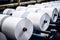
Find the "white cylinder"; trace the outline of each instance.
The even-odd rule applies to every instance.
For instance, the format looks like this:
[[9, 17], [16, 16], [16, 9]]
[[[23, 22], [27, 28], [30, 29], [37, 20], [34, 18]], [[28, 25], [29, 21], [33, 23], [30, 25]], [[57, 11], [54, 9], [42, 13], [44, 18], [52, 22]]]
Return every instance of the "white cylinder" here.
[[21, 18], [19, 17], [25, 18], [25, 15], [26, 17], [29, 13], [22, 11], [16, 11], [12, 13], [12, 16], [14, 17], [18, 17]]
[[53, 1], [56, 3], [60, 3], [60, 1]]
[[46, 5], [44, 4], [35, 4], [35, 7], [40, 8], [46, 8]]
[[26, 11], [27, 7], [23, 6], [18, 6], [16, 9], [16, 11]]
[[33, 24], [35, 29], [39, 30], [46, 31], [49, 26], [50, 20], [50, 19], [49, 15], [46, 13], [32, 13], [28, 14], [28, 16], [26, 17], [27, 19], [28, 17], [29, 21], [30, 19]]
[[2, 25], [2, 24], [4, 20], [9, 16], [1, 14], [0, 15], [0, 30]]
[[34, 5], [28, 5], [27, 7], [29, 8], [34, 7], [36, 6]]
[[49, 3], [50, 2], [47, 2], [43, 3], [40, 4], [44, 5], [48, 5]]
[[60, 4], [60, 2], [58, 1], [50, 1], [52, 2], [47, 2], [39, 4], [35, 4], [35, 6], [42, 7], [53, 6], [51, 5], [59, 6]]
[[0, 40], [7, 40], [6, 36], [1, 32], [0, 33]]
[[51, 7], [47, 8], [40, 8], [42, 9], [37, 12], [43, 12], [48, 13], [49, 17], [50, 15], [51, 21], [52, 22], [56, 22], [58, 17], [58, 12], [57, 8]]
[[53, 2], [42, 3], [43, 6], [53, 6], [51, 7], [56, 6], [60, 6], [60, 2], [56, 1], [51, 1]]
[[31, 12], [37, 12], [39, 8], [35, 7], [35, 5], [28, 5], [27, 8], [26, 12], [30, 13]]
[[5, 20], [2, 25], [2, 32], [6, 34], [7, 36], [8, 37], [14, 39], [16, 38], [18, 40], [29, 40], [32, 35], [33, 31], [33, 26], [31, 22], [32, 21], [30, 21], [27, 19], [21, 18], [9, 17], [6, 19]]
[[12, 14], [15, 10], [16, 9], [12, 9], [8, 8], [4, 10], [3, 13], [5, 15], [11, 15], [11, 12]]
[[36, 4], [34, 5], [37, 7], [42, 8], [46, 8], [52, 6], [53, 8], [53, 5], [57, 5], [57, 3], [53, 3], [47, 2], [48, 3]]
[[28, 13], [33, 12], [37, 12], [38, 9], [36, 8], [29, 8], [25, 11]]
[[60, 4], [60, 1], [52, 1], [48, 3], [52, 4], [56, 3], [54, 4]]

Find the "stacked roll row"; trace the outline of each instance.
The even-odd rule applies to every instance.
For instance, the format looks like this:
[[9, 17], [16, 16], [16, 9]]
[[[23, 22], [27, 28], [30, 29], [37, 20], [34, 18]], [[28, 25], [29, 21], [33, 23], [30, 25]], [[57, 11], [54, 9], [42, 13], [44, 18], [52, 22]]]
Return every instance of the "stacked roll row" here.
[[[1, 19], [1, 22], [0, 23], [2, 24], [0, 26], [1, 26], [1, 30], [8, 38], [11, 38], [11, 39], [17, 39], [17, 40], [29, 40], [31, 37], [34, 31], [33, 30], [35, 29], [36, 30], [46, 31], [48, 29], [50, 23], [55, 23], [57, 21], [58, 15], [59, 14], [58, 8], [59, 8], [59, 6], [55, 7], [56, 5], [53, 4], [53, 3], [50, 2], [49, 3], [35, 4], [35, 5], [28, 5], [26, 8], [25, 6], [19, 6], [19, 7], [17, 7], [16, 9], [11, 9], [11, 8], [8, 8], [3, 11], [3, 15], [0, 15], [1, 17], [6, 15], [7, 17], [4, 18], [4, 17], [3, 18], [0, 18]], [[51, 6], [49, 4], [51, 4]], [[52, 5], [54, 5], [52, 6]], [[54, 2], [55, 3], [55, 2]], [[59, 3], [58, 4], [59, 4]], [[48, 5], [48, 6], [47, 5]], [[60, 9], [59, 10], [60, 10]], [[42, 35], [43, 35], [43, 34]]]

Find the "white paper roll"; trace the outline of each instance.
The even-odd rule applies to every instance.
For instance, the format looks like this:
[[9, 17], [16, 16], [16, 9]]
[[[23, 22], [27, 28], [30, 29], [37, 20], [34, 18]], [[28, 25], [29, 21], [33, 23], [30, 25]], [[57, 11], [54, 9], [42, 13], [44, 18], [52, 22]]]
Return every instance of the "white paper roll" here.
[[36, 8], [28, 8], [26, 12], [28, 13], [33, 12], [37, 12], [38, 9]]
[[8, 8], [4, 10], [3, 13], [5, 15], [12, 15], [11, 12], [12, 14], [15, 10], [16, 9], [12, 9]]
[[35, 6], [40, 6], [42, 4], [35, 4]]
[[28, 5], [26, 12], [30, 13], [31, 12], [37, 12], [39, 8], [35, 7], [35, 5]]
[[0, 33], [0, 40], [7, 40], [6, 36], [1, 32]]
[[59, 6], [60, 4], [60, 2], [58, 1], [53, 1], [51, 2], [47, 2], [39, 4], [35, 4], [35, 6], [37, 6], [41, 8], [42, 7], [53, 6], [51, 5]]
[[47, 2], [43, 3], [40, 4], [44, 5], [48, 5], [49, 3], [50, 2]]
[[59, 3], [60, 3], [60, 1], [53, 1], [49, 2], [50, 4]]
[[4, 20], [9, 16], [1, 14], [0, 15], [0, 30], [2, 25], [2, 24]]
[[60, 3], [60, 1], [53, 1], [56, 3]]
[[35, 5], [35, 6], [41, 8], [45, 8], [55, 5], [60, 5], [58, 3], [54, 3], [46, 2], [48, 3], [36, 4]]
[[55, 5], [56, 6], [60, 6], [60, 2], [56, 1], [51, 1], [53, 2], [42, 3], [43, 6], [51, 6]]
[[57, 8], [51, 7], [47, 8], [40, 8], [42, 9], [37, 12], [43, 12], [48, 13], [49, 17], [50, 15], [51, 21], [52, 22], [56, 22], [58, 17], [58, 12]]
[[46, 5], [44, 4], [35, 4], [35, 7], [40, 8], [46, 8]]
[[30, 21], [27, 19], [21, 18], [9, 17], [6, 19], [5, 20], [2, 25], [2, 32], [6, 34], [7, 36], [8, 37], [14, 39], [16, 38], [18, 40], [29, 40], [33, 32], [33, 26], [31, 22], [32, 21]]
[[29, 8], [34, 7], [36, 6], [34, 5], [28, 5], [27, 7]]
[[56, 6], [60, 6], [60, 3], [51, 3], [43, 5], [46, 6], [53, 6], [51, 7]]
[[31, 13], [29, 14], [28, 14], [27, 18], [32, 21], [33, 24], [35, 29], [39, 30], [46, 31], [49, 26], [50, 20], [50, 18], [48, 14], [46, 13]]
[[27, 7], [23, 6], [19, 6], [15, 9], [18, 11], [26, 11]]
[[15, 17], [20, 17], [18, 18], [22, 17], [20, 18], [25, 18], [25, 16], [26, 16], [30, 13], [28, 13], [24, 11], [16, 11], [12, 13], [12, 16]]

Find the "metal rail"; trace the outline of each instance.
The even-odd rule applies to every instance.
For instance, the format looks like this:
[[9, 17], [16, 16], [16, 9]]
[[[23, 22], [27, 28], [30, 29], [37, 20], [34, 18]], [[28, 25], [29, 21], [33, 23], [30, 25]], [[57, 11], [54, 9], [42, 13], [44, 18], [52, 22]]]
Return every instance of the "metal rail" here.
[[20, 6], [20, 0], [18, 0], [18, 6]]
[[[6, 8], [10, 8], [17, 7], [17, 5], [18, 7], [18, 3], [12, 3], [10, 4], [0, 5], [0, 10], [4, 10]], [[23, 5], [30, 4], [36, 3], [36, 1], [30, 1], [26, 2], [20, 2], [20, 4], [19, 5]]]

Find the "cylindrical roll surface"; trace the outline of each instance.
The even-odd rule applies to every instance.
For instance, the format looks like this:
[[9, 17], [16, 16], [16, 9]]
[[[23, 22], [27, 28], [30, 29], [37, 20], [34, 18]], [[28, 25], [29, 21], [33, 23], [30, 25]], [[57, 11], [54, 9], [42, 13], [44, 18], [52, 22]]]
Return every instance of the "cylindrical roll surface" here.
[[35, 7], [40, 8], [45, 8], [47, 6], [43, 4], [35, 4]]
[[6, 36], [13, 39], [17, 38], [15, 39], [19, 40], [28, 40], [31, 36], [33, 32], [33, 26], [31, 22], [32, 21], [30, 21], [27, 19], [21, 18], [9, 17], [6, 19], [5, 20], [2, 25], [2, 32], [6, 34], [4, 35], [8, 35]]
[[36, 6], [34, 5], [29, 5], [26, 7], [30, 8]]
[[27, 18], [32, 21], [33, 24], [35, 29], [45, 31], [49, 26], [50, 18], [48, 14], [46, 13], [31, 13], [29, 14], [28, 14]]
[[7, 40], [6, 36], [1, 32], [0, 33], [0, 40]]
[[28, 5], [27, 8], [26, 12], [30, 13], [31, 12], [37, 12], [39, 8], [35, 7], [35, 5]]
[[15, 17], [20, 17], [25, 18], [26, 14], [27, 15], [29, 14], [24, 11], [16, 11], [12, 13], [12, 16]]
[[10, 9], [8, 8], [4, 10], [3, 13], [5, 15], [13, 15], [10, 13], [12, 13], [16, 10], [14, 9]]
[[9, 16], [0, 14], [0, 30], [1, 32], [1, 28], [3, 21]]
[[23, 6], [19, 6], [15, 9], [18, 11], [26, 11], [27, 7]]

